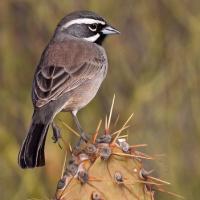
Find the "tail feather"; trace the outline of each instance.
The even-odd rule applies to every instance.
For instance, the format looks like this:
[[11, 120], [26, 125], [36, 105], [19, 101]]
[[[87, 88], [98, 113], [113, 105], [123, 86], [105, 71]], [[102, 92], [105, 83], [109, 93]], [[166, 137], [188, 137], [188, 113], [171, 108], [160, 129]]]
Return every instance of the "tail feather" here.
[[45, 157], [44, 150], [46, 137], [49, 125], [49, 123], [43, 124], [45, 123], [38, 122], [40, 123], [36, 123], [33, 121], [29, 130], [28, 134], [23, 143], [21, 149], [19, 153], [18, 161], [19, 165], [23, 168], [32, 168], [41, 166], [45, 165]]

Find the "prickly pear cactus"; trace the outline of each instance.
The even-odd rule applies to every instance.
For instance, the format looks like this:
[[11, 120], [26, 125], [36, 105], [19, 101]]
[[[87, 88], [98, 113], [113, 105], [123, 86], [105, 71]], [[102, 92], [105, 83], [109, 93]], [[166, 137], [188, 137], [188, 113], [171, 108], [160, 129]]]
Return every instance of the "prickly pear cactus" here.
[[[109, 118], [106, 117], [105, 124], [104, 134], [99, 136], [99, 130], [101, 123], [99, 123], [96, 131], [92, 138], [87, 141], [80, 140], [78, 144], [73, 149], [70, 147], [71, 158], [67, 164], [61, 178], [58, 183], [54, 200], [114, 200], [112, 199], [121, 200], [154, 200], [154, 191], [158, 191], [165, 192], [174, 196], [181, 197], [178, 195], [166, 191], [161, 187], [164, 185], [168, 185], [169, 183], [154, 177], [150, 176], [150, 172], [144, 170], [142, 159], [155, 159], [137, 150], [139, 148], [146, 145], [129, 145], [126, 139], [128, 135], [120, 135], [128, 127], [128, 123], [133, 115], [129, 117], [120, 130], [110, 133], [110, 124], [114, 100], [113, 101], [110, 112]], [[75, 131], [65, 124], [68, 129], [78, 135]]]
[[79, 148], [75, 148], [72, 152], [72, 158], [69, 162], [65, 171], [58, 185], [55, 199], [64, 200], [106, 200], [121, 199], [119, 200], [138, 199], [143, 200], [154, 199], [154, 193], [151, 189], [151, 185], [154, 182], [147, 182], [147, 177], [141, 163], [140, 159], [138, 159], [140, 155], [123, 140], [122, 141], [118, 140], [114, 144], [110, 135], [106, 135], [103, 137], [99, 138], [94, 142], [82, 143]]

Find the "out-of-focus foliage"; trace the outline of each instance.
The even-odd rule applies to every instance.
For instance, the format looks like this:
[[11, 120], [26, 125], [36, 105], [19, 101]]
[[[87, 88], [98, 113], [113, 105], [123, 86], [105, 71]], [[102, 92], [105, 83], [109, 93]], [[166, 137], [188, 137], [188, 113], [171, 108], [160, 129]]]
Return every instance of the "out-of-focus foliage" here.
[[[121, 31], [122, 35], [109, 38], [104, 45], [109, 57], [109, 70], [107, 78], [94, 101], [79, 113], [80, 120], [86, 130], [90, 132], [95, 129], [95, 125], [108, 111], [114, 92], [117, 98], [115, 109], [115, 115], [120, 112], [120, 121], [122, 121], [134, 110], [135, 117], [131, 131], [130, 141], [136, 143], [149, 143], [148, 152], [153, 153], [162, 153], [166, 155], [155, 163], [147, 163], [147, 167], [153, 166], [161, 177], [171, 182], [173, 190], [191, 200], [199, 199], [200, 193], [200, 111], [200, 4], [200, 0], [128, 0], [124, 1], [118, 0], [47, 0], [1, 0], [0, 5], [0, 100], [0, 193], [1, 199], [21, 200], [26, 199], [48, 199], [54, 194], [56, 183], [60, 175], [64, 151], [60, 150], [58, 146], [52, 143], [50, 133], [46, 146], [47, 164], [43, 169], [21, 170], [17, 165], [17, 156], [19, 148], [30, 122], [32, 111], [32, 106], [30, 96], [31, 83], [35, 67], [45, 46], [48, 42], [58, 21], [67, 13], [80, 9], [94, 10], [107, 19]], [[68, 124], [73, 125], [69, 114], [61, 114], [61, 118], [65, 120]], [[163, 200], [172, 198], [162, 194], [157, 197]]]

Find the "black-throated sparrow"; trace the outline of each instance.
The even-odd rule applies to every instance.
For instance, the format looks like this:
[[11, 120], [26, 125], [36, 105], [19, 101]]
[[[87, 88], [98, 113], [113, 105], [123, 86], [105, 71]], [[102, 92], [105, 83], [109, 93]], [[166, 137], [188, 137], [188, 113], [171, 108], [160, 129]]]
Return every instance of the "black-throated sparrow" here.
[[42, 166], [45, 164], [45, 160], [44, 149], [46, 136], [49, 126], [52, 122], [55, 115], [61, 111], [70, 111], [72, 114], [80, 133], [83, 134], [83, 131], [76, 116], [77, 112], [83, 107], [85, 106], [93, 99], [106, 75], [108, 66], [106, 52], [101, 46], [101, 44], [107, 35], [119, 33], [118, 31], [109, 25], [107, 23], [103, 18], [92, 12], [88, 11], [78, 11], [65, 16], [59, 23], [51, 40], [44, 51], [35, 72], [32, 89], [32, 99], [34, 107], [34, 112], [32, 118], [32, 122], [27, 135], [20, 150], [18, 159], [19, 165], [23, 168], [30, 168]]

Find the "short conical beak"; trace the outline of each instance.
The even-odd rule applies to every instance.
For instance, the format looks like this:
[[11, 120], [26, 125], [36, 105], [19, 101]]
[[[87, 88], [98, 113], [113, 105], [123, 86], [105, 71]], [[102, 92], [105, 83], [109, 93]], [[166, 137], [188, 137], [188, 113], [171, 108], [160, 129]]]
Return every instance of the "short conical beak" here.
[[109, 25], [108, 25], [104, 28], [103, 28], [101, 32], [105, 35], [116, 34], [120, 34], [120, 32], [116, 29]]

